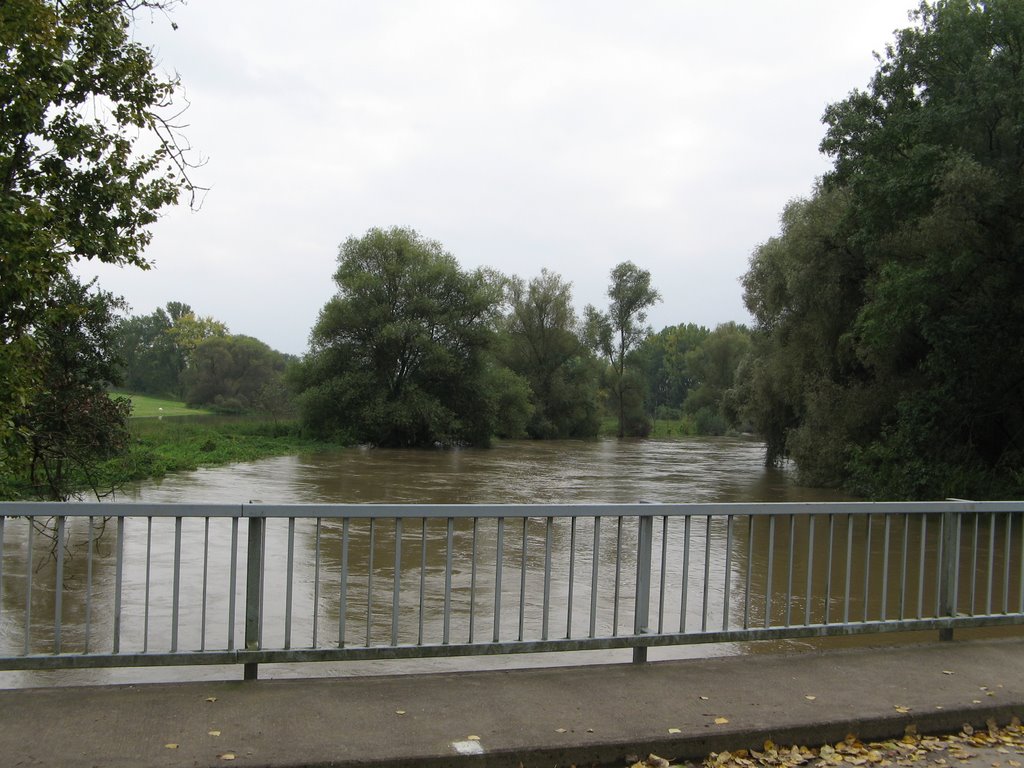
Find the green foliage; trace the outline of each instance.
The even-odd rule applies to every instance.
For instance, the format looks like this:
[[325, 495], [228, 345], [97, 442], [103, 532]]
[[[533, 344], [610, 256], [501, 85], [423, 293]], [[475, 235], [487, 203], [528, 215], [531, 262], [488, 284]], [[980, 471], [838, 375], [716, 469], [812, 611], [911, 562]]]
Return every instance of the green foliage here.
[[131, 405], [127, 398], [107, 396], [107, 387], [116, 382], [117, 370], [109, 351], [111, 332], [117, 301], [109, 294], [82, 285], [68, 275], [51, 287], [55, 306], [45, 314], [45, 321], [34, 329], [33, 337], [42, 375], [42, 392], [36, 395], [26, 410], [16, 418], [18, 440], [15, 456], [17, 460], [14, 484], [20, 495], [31, 495], [41, 499], [64, 501], [88, 488], [98, 499], [113, 489], [98, 468], [103, 462], [126, 450], [128, 443], [127, 420]]
[[6, 0], [0, 4], [0, 347], [0, 475], [17, 442], [29, 439], [25, 414], [44, 391], [45, 355], [36, 348], [35, 330], [45, 325], [71, 260], [94, 259], [111, 264], [147, 266], [142, 253], [159, 210], [177, 200], [180, 189], [191, 189], [185, 155], [165, 117], [178, 82], [156, 76], [151, 52], [133, 40], [131, 4], [114, 0]]
[[438, 242], [426, 240], [410, 229], [395, 228], [388, 230], [373, 229], [361, 238], [350, 238], [341, 246], [335, 279], [339, 293], [325, 305], [311, 335], [311, 351], [294, 375], [303, 422], [313, 434], [326, 437], [336, 436], [382, 446], [426, 446], [436, 444], [486, 444], [497, 427], [493, 393], [485, 387], [489, 377], [487, 353], [492, 344], [502, 285], [486, 272], [465, 273]]
[[192, 352], [190, 366], [181, 374], [185, 401], [190, 405], [209, 405], [224, 411], [244, 412], [267, 404], [273, 400], [275, 409], [287, 406], [277, 404], [282, 398], [287, 402], [287, 391], [281, 391], [283, 373], [286, 365], [285, 357], [257, 339], [240, 335], [225, 336], [217, 335], [207, 337], [198, 343]]
[[814, 482], [846, 485], [874, 497], [987, 497], [1020, 493], [1024, 450], [1024, 261], [1021, 257], [1024, 238], [1024, 71], [1019, 62], [1024, 45], [1024, 6], [1014, 0], [948, 0], [920, 5], [913, 27], [900, 31], [880, 62], [867, 91], [856, 91], [826, 111], [827, 134], [821, 148], [834, 158], [834, 167], [812, 199], [792, 204], [783, 216], [783, 234], [758, 248], [744, 281], [747, 303], [757, 321], [756, 360], [747, 365], [740, 385], [753, 420], [768, 436], [770, 460], [792, 455], [802, 475]]
[[596, 436], [598, 430], [597, 371], [592, 363], [592, 357], [580, 340], [577, 319], [572, 306], [571, 285], [556, 274], [545, 269], [527, 284], [515, 277], [508, 282], [507, 299], [510, 309], [501, 327], [500, 360], [528, 383], [532, 414], [524, 431], [532, 438], [575, 438]]
[[647, 310], [661, 299], [660, 294], [651, 287], [650, 273], [629, 262], [624, 262], [613, 268], [608, 293], [610, 301], [608, 312], [604, 314], [589, 304], [585, 309], [584, 335], [590, 347], [604, 356], [613, 370], [612, 398], [619, 416], [619, 438], [628, 435], [646, 435], [650, 430], [644, 411], [641, 392], [638, 412], [635, 404], [637, 399], [636, 384], [626, 378], [626, 358], [652, 331], [646, 324]]

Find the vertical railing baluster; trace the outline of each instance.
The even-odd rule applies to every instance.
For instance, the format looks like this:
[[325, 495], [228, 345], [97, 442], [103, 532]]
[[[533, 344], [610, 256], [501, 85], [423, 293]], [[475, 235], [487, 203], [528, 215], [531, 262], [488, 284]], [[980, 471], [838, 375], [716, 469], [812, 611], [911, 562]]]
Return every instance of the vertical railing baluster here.
[[702, 607], [701, 630], [703, 632], [707, 631], [709, 601], [710, 575], [711, 545], [711, 526], [712, 518], [710, 514], [705, 517], [705, 541], [704, 564], [704, 571], [702, 597]]
[[394, 568], [393, 581], [391, 642], [392, 646], [398, 646], [399, 626], [399, 617], [401, 574], [402, 538], [403, 520], [399, 516], [395, 519], [394, 534]]
[[[4, 535], [6, 519], [4, 515], [0, 514], [0, 596], [4, 595], [3, 588], [4, 558]], [[3, 602], [0, 598], [0, 619], [2, 619], [3, 613]], [[89, 603], [87, 601], [87, 620], [89, 615], [88, 610]], [[91, 533], [91, 526], [92, 518], [90, 518], [90, 535]], [[87, 644], [88, 642], [88, 631], [87, 633]], [[88, 645], [85, 650], [88, 652]], [[91, 544], [91, 535], [90, 542]]]
[[566, 629], [566, 633], [565, 637], [568, 639], [572, 637], [572, 628], [574, 593], [575, 569], [576, 539], [577, 541], [577, 518], [574, 514], [571, 518], [569, 576], [567, 606]]
[[925, 576], [927, 529], [927, 514], [921, 514], [919, 553], [918, 590], [917, 603], [917, 609], [916, 614], [918, 619], [923, 618], [923, 600]]
[[35, 522], [35, 517], [27, 517], [29, 526], [26, 559], [27, 563], [26, 574], [25, 612], [24, 635], [24, 654], [29, 655], [31, 651], [32, 595], [34, 570], [33, 565]]
[[181, 545], [182, 517], [176, 515], [175, 520], [174, 561], [172, 606], [172, 622], [171, 653], [177, 652], [178, 642], [180, 591], [181, 569]]
[[520, 576], [519, 614], [518, 629], [518, 638], [520, 642], [524, 639], [525, 615], [527, 561], [528, 527], [528, 517], [524, 517], [522, 521], [521, 553]]
[[259, 585], [258, 598], [257, 644], [260, 649], [264, 648], [265, 600], [266, 578], [266, 569], [265, 565], [267, 561], [266, 552], [268, 522], [265, 518], [261, 529], [259, 553], [259, 560], [261, 572], [258, 581]]
[[843, 615], [843, 623], [848, 625], [849, 621], [851, 592], [852, 558], [853, 532], [854, 516], [848, 513], [847, 518], [847, 523], [845, 569], [844, 592]]
[[812, 599], [814, 550], [815, 526], [815, 515], [811, 513], [808, 517], [807, 556], [807, 568], [805, 592], [805, 610], [804, 625], [808, 627], [811, 623]]
[[114, 614], [112, 649], [115, 654], [119, 653], [120, 643], [123, 576], [124, 546], [124, 534], [125, 520], [124, 516], [119, 516], [117, 524], [117, 540], [115, 560], [115, 581]]
[[146, 556], [145, 573], [144, 604], [143, 641], [143, 653], [148, 652], [149, 625], [150, 621], [151, 588], [152, 568], [152, 530], [153, 520], [150, 515], [147, 520]]
[[203, 569], [202, 579], [201, 616], [200, 650], [205, 652], [206, 636], [207, 612], [209, 561], [209, 535], [210, 519], [207, 515], [204, 519]]
[[288, 517], [287, 540], [286, 580], [284, 650], [291, 649], [292, 620], [293, 616], [294, 563], [295, 517]]
[[371, 517], [369, 521], [370, 526], [369, 533], [368, 565], [367, 572], [367, 604], [365, 630], [365, 646], [370, 648], [372, 640], [372, 633], [374, 576], [376, 518]]
[[995, 534], [996, 522], [995, 517], [991, 512], [988, 516], [989, 532], [989, 546], [987, 568], [987, 577], [986, 608], [985, 615], [992, 615], [994, 559], [995, 555]]
[[828, 521], [828, 536], [826, 560], [826, 580], [824, 614], [824, 625], [830, 624], [831, 612], [832, 579], [835, 523], [834, 514], [830, 513], [827, 517]]
[[64, 561], [65, 516], [57, 516], [56, 521], [56, 551], [57, 561], [56, 565], [55, 588], [54, 633], [54, 654], [60, 654], [62, 650], [62, 625], [63, 603]]
[[[654, 518], [649, 515], [639, 515], [638, 520], [637, 545], [637, 566], [634, 611], [634, 635], [638, 636], [648, 633], [649, 619]], [[634, 646], [633, 651], [633, 662], [637, 664], [647, 662], [647, 646]]]
[[979, 539], [979, 527], [980, 513], [974, 512], [973, 517], [972, 552], [971, 565], [970, 596], [970, 615], [976, 615], [977, 575], [977, 566]]
[[774, 513], [769, 515], [769, 528], [767, 569], [765, 595], [765, 603], [764, 628], [768, 629], [771, 625], [772, 601], [774, 589], [773, 581], [776, 517]]
[[318, 648], [318, 623], [319, 613], [321, 569], [322, 556], [321, 551], [322, 518], [317, 517], [315, 521], [315, 552], [313, 593], [312, 614], [312, 649]]
[[545, 553], [544, 568], [542, 618], [542, 627], [541, 640], [548, 640], [550, 606], [551, 584], [552, 548], [553, 536], [553, 517], [547, 515], [545, 529]]
[[425, 586], [427, 566], [427, 517], [421, 519], [421, 555], [420, 572], [417, 644], [422, 645], [424, 641], [425, 599]]
[[[959, 534], [960, 520], [958, 512], [947, 511], [942, 513], [941, 522], [940, 551], [940, 575], [937, 589], [941, 603], [937, 612], [938, 617], [955, 618], [957, 610], [957, 572], [959, 557]], [[940, 641], [949, 641], [953, 639], [953, 627], [946, 627], [939, 630]]]
[[743, 629], [750, 629], [750, 618], [751, 596], [753, 559], [755, 528], [755, 517], [752, 515], [748, 515], [748, 540], [747, 565], [745, 579], [744, 612]]
[[659, 588], [658, 625], [658, 634], [663, 634], [664, 630], [664, 621], [666, 594], [667, 560], [668, 544], [668, 515], [662, 515], [662, 521], [661, 544], [661, 554]]
[[232, 652], [235, 648], [235, 627], [237, 580], [238, 538], [238, 532], [239, 516], [233, 516], [231, 522], [231, 549], [230, 558], [229, 591], [228, 625], [227, 630], [227, 649]]
[[496, 548], [496, 567], [495, 572], [494, 603], [493, 630], [492, 638], [495, 643], [500, 642], [501, 634], [501, 614], [502, 578], [504, 555], [504, 537], [505, 517], [499, 517], [497, 521]]
[[728, 631], [729, 627], [731, 595], [731, 575], [733, 548], [734, 532], [734, 516], [730, 514], [727, 518], [726, 555], [723, 603], [723, 620], [722, 627], [723, 631]]
[[[257, 516], [248, 516], [246, 573], [245, 582], [246, 595], [245, 602], [245, 626], [244, 645], [246, 651], [256, 651], [261, 648], [262, 600], [264, 573], [263, 563], [265, 518]], [[245, 662], [243, 676], [243, 680], [256, 680], [258, 676], [258, 662]]]
[[792, 620], [793, 588], [793, 578], [795, 554], [795, 515], [789, 514], [789, 536], [787, 561], [787, 591], [785, 617], [785, 626], [791, 626]]
[[468, 640], [470, 644], [474, 642], [477, 571], [478, 520], [475, 516], [472, 522], [471, 570], [470, 594], [469, 617], [469, 633]]
[[679, 632], [684, 634], [686, 630], [688, 603], [688, 582], [689, 568], [690, 548], [692, 528], [691, 516], [688, 513], [684, 518], [684, 534], [682, 568], [680, 617]]
[[450, 638], [451, 608], [451, 596], [453, 561], [454, 518], [448, 517], [447, 522], [446, 548], [445, 583], [443, 625], [443, 644], [448, 645]]
[[[93, 576], [94, 520], [93, 516], [88, 516], [87, 554], [86, 561], [86, 591], [84, 651], [87, 655], [90, 651], [92, 606]], [[2, 562], [3, 540], [3, 518], [0, 516], [0, 595], [2, 595]]]
[[340, 557], [339, 610], [338, 647], [343, 649], [346, 645], [348, 588], [348, 571], [350, 524], [350, 518], [346, 516], [342, 521], [342, 538], [340, 546]]
[[903, 534], [901, 552], [900, 573], [899, 602], [898, 609], [899, 607], [898, 617], [901, 621], [905, 618], [906, 606], [906, 585], [907, 575], [910, 520], [909, 513], [903, 513]]
[[872, 540], [872, 516], [870, 513], [866, 515], [865, 552], [864, 566], [863, 609], [863, 622], [869, 621], [869, 605], [871, 560]]
[[612, 635], [617, 637], [619, 628], [619, 611], [621, 579], [622, 539], [623, 519], [620, 515], [617, 519], [616, 551], [615, 562], [615, 574], [613, 600], [613, 628]]
[[888, 594], [890, 589], [889, 576], [890, 545], [891, 537], [891, 523], [892, 517], [889, 513], [884, 516], [883, 539], [883, 563], [881, 583], [882, 583], [882, 596], [880, 609], [881, 613], [880, 617], [882, 621], [888, 621], [888, 612], [887, 608]]
[[1009, 611], [1010, 571], [1012, 528], [1012, 522], [1011, 513], [1007, 512], [1004, 516], [1005, 523], [1004, 528], [1004, 558], [1002, 599], [1002, 613], [1006, 615]]
[[[598, 590], [598, 576], [600, 544], [601, 517], [595, 515], [593, 525], [593, 536], [590, 613], [589, 633], [589, 637], [594, 638], [596, 635], [596, 625]], [[1022, 592], [1022, 600], [1024, 600], [1024, 592]]]

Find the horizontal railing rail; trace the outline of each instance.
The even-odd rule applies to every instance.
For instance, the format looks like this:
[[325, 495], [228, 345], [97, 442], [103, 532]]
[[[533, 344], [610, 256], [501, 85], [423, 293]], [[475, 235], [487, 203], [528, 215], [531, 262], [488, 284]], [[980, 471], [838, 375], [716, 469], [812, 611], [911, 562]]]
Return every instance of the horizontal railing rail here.
[[261, 663], [331, 661], [631, 648], [635, 661], [643, 661], [650, 646], [799, 638], [929, 629], [948, 639], [955, 628], [1024, 623], [1024, 501], [900, 503], [541, 505], [364, 505], [0, 503], [0, 670], [203, 664], [243, 664], [246, 678], [254, 678]]

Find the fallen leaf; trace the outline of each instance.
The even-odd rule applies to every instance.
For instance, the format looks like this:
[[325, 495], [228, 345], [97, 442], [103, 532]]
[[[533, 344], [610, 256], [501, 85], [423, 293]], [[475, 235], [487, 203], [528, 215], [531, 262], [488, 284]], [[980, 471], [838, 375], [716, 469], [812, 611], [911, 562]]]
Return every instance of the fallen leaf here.
[[397, 715], [405, 715], [407, 711], [403, 710], [396, 710], [395, 713]]
[[948, 670], [944, 670], [941, 672], [945, 675], [952, 675], [955, 673], [952, 671]]
[[467, 740], [472, 741], [480, 741], [480, 737], [477, 735], [469, 735], [468, 737], [467, 735]]
[[805, 695], [805, 697], [804, 698], [810, 701], [812, 701], [816, 700], [816, 696], [814, 695]]
[[163, 746], [168, 749], [178, 749], [179, 745], [176, 743], [168, 743]]
[[670, 764], [668, 760], [652, 753], [648, 757], [644, 764], [650, 768], [670, 768]]
[[568, 731], [564, 728], [558, 728], [554, 730], [557, 733], [565, 733]]
[[232, 761], [236, 759], [236, 755], [230, 752], [226, 752], [219, 756], [219, 759], [227, 761]]
[[699, 699], [703, 701], [708, 701], [709, 699], [709, 697], [705, 696], [700, 696]]
[[982, 703], [981, 700], [974, 699], [972, 702], [974, 704], [980, 704]]
[[[974, 731], [973, 727], [970, 723], [965, 723], [962, 727], [962, 731], [965, 735], [969, 736], [973, 735]], [[979, 701], [975, 703], [980, 703]]]
[[728, 719], [724, 717], [716, 717], [714, 721], [715, 724], [725, 724], [730, 723]]
[[211, 703], [216, 702], [218, 698], [214, 696], [210, 696], [205, 699], [206, 702]]
[[681, 729], [672, 727], [674, 728], [668, 728], [668, 733], [673, 734], [677, 734], [681, 733]]
[[215, 737], [219, 737], [221, 735], [221, 731], [219, 730], [210, 730], [209, 732], [208, 730], [208, 735]]
[[593, 728], [589, 728], [585, 730], [587, 731], [585, 732], [590, 733], [594, 733], [594, 729]]
[[905, 706], [899, 705], [894, 705], [895, 710], [899, 713], [904, 714], [909, 712], [910, 708]]

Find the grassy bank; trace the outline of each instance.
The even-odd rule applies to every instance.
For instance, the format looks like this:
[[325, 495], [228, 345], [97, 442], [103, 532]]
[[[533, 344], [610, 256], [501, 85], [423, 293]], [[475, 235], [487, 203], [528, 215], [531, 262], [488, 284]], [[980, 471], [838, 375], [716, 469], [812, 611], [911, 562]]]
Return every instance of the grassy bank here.
[[132, 403], [132, 418], [143, 418], [173, 416], [194, 416], [209, 415], [213, 412], [199, 408], [193, 408], [180, 401], [128, 393], [117, 393], [129, 398]]
[[295, 422], [272, 422], [253, 417], [206, 416], [202, 417], [171, 417], [160, 419], [139, 418], [131, 420], [132, 446], [128, 455], [108, 463], [107, 476], [123, 482], [161, 477], [168, 473], [193, 470], [203, 466], [214, 466], [298, 453], [338, 450], [339, 445], [302, 437]]

